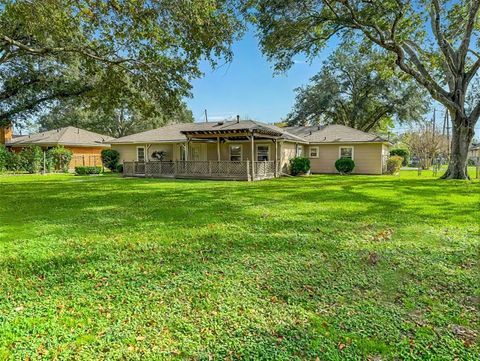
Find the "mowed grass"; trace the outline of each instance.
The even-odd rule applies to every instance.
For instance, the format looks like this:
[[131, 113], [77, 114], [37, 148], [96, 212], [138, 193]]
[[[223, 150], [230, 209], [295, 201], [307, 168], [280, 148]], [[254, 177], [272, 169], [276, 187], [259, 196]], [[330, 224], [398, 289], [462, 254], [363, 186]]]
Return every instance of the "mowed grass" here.
[[414, 172], [403, 172], [401, 176], [317, 176], [279, 179], [252, 183], [138, 179], [125, 179], [114, 176], [89, 177], [59, 176], [0, 176], [0, 359], [95, 360], [225, 359], [386, 360], [393, 359], [478, 360], [480, 216], [480, 182], [440, 181], [425, 172], [420, 177]]

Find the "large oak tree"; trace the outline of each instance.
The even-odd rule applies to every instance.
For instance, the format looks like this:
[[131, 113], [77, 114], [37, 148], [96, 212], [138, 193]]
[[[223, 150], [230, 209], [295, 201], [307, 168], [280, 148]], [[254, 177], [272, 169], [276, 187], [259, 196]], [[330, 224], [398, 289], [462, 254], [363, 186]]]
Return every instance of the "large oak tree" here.
[[116, 94], [126, 95], [135, 111], [149, 111], [157, 106], [163, 113], [181, 107], [182, 98], [190, 93], [190, 80], [201, 75], [198, 63], [205, 58], [214, 64], [220, 59], [228, 61], [231, 57], [230, 44], [241, 29], [234, 9], [222, 0], [115, 0], [103, 1], [81, 0], [0, 0], [0, 121], [19, 121], [67, 99], [82, 98], [92, 105], [105, 98], [114, 99]]
[[383, 71], [377, 71], [378, 62], [386, 62], [385, 56], [368, 48], [361, 47], [350, 40], [331, 54], [323, 64], [321, 71], [310, 79], [309, 85], [296, 89], [297, 94], [295, 104], [287, 119], [290, 125], [341, 124], [365, 131], [385, 131], [396, 123], [410, 123], [422, 121], [429, 108], [428, 97], [425, 91], [421, 88], [407, 76], [388, 68]]
[[361, 35], [369, 43], [393, 55], [395, 64], [405, 73], [411, 76], [418, 84], [426, 89], [434, 99], [443, 104], [451, 114], [453, 126], [450, 163], [447, 171], [442, 177], [450, 179], [467, 179], [467, 157], [469, 145], [474, 135], [474, 128], [480, 116], [479, 88], [471, 85], [480, 67], [479, 34], [480, 21], [479, 16], [480, 0], [460, 0], [456, 1], [440, 0], [384, 0], [380, 1], [366, 0], [245, 0], [246, 9], [258, 25], [263, 51], [276, 62], [276, 69], [281, 70], [289, 68], [296, 54], [305, 53], [311, 58], [317, 56], [332, 37], [354, 32]]

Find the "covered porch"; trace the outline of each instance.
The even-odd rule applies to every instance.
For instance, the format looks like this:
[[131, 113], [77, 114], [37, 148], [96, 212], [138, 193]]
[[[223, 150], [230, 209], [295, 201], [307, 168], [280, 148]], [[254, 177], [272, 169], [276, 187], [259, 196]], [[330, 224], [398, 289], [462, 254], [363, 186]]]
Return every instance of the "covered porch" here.
[[[186, 137], [187, 141], [163, 146], [146, 144], [142, 151], [144, 156], [137, 157], [137, 161], [124, 162], [124, 176], [139, 176], [157, 178], [169, 177], [174, 178], [209, 179], [245, 180], [252, 181], [273, 178], [280, 176], [279, 158], [281, 150], [280, 134], [270, 130], [254, 131], [248, 131], [244, 129], [213, 129], [181, 131]], [[155, 159], [153, 149], [166, 149], [164, 159]]]
[[254, 162], [248, 161], [159, 161], [137, 162], [124, 162], [123, 175], [127, 176], [155, 178], [174, 178], [195, 179], [240, 180], [259, 180], [277, 177], [276, 164], [274, 161]]

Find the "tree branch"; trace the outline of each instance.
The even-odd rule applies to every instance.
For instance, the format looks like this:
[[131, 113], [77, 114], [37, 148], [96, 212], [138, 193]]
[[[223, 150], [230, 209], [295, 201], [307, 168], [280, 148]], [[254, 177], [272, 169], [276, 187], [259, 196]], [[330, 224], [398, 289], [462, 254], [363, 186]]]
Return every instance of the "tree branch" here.
[[432, 0], [431, 14], [430, 14], [432, 21], [432, 27], [433, 33], [441, 50], [445, 57], [445, 59], [451, 74], [454, 75], [456, 72], [456, 68], [455, 63], [456, 55], [455, 51], [451, 45], [446, 39], [443, 34], [441, 28], [441, 22], [440, 15], [441, 9], [438, 0]]
[[31, 47], [13, 39], [5, 35], [0, 35], [0, 40], [9, 45], [10, 46], [14, 46], [30, 54], [37, 55], [43, 55], [51, 53], [60, 53], [64, 52], [77, 53], [95, 60], [111, 64], [119, 64], [127, 62], [132, 62], [137, 59], [131, 58], [123, 58], [119, 57], [115, 59], [110, 59], [106, 57], [99, 56], [91, 52], [86, 51], [80, 48], [53, 47], [49, 47], [35, 48]]
[[93, 87], [89, 85], [80, 88], [73, 91], [62, 90], [46, 95], [42, 97], [31, 100], [23, 104], [22, 106], [14, 108], [8, 111], [0, 113], [0, 120], [8, 120], [13, 116], [22, 112], [28, 111], [34, 109], [41, 104], [47, 101], [81, 95], [93, 89]]
[[468, 118], [468, 120], [472, 127], [475, 125], [478, 120], [480, 116], [480, 101], [479, 101], [474, 108]]
[[458, 57], [457, 59], [459, 68], [458, 70], [463, 72], [464, 67], [465, 65], [466, 57], [470, 44], [471, 38], [477, 19], [478, 14], [480, 6], [480, 0], [471, 0], [471, 5], [468, 19], [464, 37], [460, 46], [458, 50]]

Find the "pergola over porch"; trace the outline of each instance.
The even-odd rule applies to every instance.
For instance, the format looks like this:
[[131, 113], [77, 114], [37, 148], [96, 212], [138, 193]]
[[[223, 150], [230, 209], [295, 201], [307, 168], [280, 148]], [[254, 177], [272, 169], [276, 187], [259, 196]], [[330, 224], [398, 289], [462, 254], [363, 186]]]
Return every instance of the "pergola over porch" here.
[[[257, 178], [256, 172], [260, 166], [258, 166], [259, 162], [265, 163], [263, 168], [267, 168], [266, 163], [272, 163], [273, 177], [277, 176], [278, 169], [277, 165], [278, 161], [278, 150], [277, 141], [282, 138], [282, 133], [263, 127], [253, 127], [255, 126], [246, 127], [239, 122], [229, 126], [228, 129], [215, 128], [223, 126], [222, 121], [216, 124], [206, 123], [205, 129], [196, 129], [181, 131], [187, 138], [186, 145], [187, 149], [186, 153], [188, 158], [190, 144], [194, 142], [215, 142], [217, 151], [217, 162], [225, 161], [221, 157], [221, 144], [225, 142], [249, 142], [250, 148], [246, 161], [251, 163], [249, 178], [253, 180]], [[274, 144], [273, 151], [273, 160], [268, 159], [268, 161], [256, 159], [255, 152], [255, 141], [270, 141]], [[234, 162], [232, 159], [228, 159], [227, 161]]]

